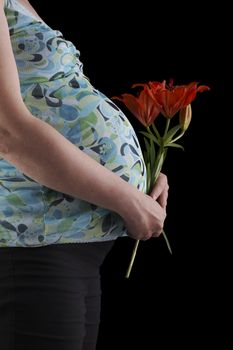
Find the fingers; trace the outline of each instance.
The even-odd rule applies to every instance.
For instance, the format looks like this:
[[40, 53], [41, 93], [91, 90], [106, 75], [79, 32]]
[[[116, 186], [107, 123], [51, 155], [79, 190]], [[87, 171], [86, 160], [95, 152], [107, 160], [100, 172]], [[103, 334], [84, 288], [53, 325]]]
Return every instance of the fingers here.
[[158, 237], [162, 232], [164, 224], [166, 217], [166, 206], [168, 194], [168, 188], [167, 177], [161, 173], [158, 177], [156, 184], [151, 192], [150, 197], [149, 195], [138, 192], [140, 194], [136, 201], [136, 205], [132, 205], [132, 207], [129, 216], [128, 214], [124, 216], [124, 222], [129, 236], [135, 239], [142, 240], [147, 240], [153, 237]]
[[149, 233], [140, 238], [140, 239], [144, 241], [148, 240], [153, 237], [156, 238], [160, 236], [162, 233], [163, 229], [162, 227], [160, 228], [156, 228], [154, 232]]
[[158, 200], [157, 199], [163, 191], [166, 186], [168, 186], [167, 179], [166, 175], [165, 175], [162, 173], [160, 173], [156, 182], [156, 183], [151, 192], [150, 195], [154, 200]]
[[162, 232], [162, 229], [159, 229], [154, 232], [149, 233], [145, 234], [141, 237], [139, 239], [144, 241], [148, 240], [153, 237], [156, 238], [160, 236]]
[[168, 191], [169, 185], [168, 187], [167, 177], [165, 174], [161, 173], [160, 173], [157, 180], [155, 185], [150, 194], [151, 197], [155, 200], [157, 200], [162, 207], [165, 208], [167, 203]]
[[169, 189], [168, 185], [167, 185], [164, 190], [157, 199], [157, 201], [161, 206], [164, 209], [166, 209], [168, 196], [168, 187]]

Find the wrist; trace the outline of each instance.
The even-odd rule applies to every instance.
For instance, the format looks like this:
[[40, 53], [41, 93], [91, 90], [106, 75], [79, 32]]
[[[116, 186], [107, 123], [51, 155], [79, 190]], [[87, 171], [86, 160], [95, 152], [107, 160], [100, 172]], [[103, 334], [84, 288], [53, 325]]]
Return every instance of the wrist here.
[[116, 189], [117, 195], [116, 193], [115, 210], [119, 216], [120, 215], [124, 220], [128, 217], [129, 217], [129, 212], [135, 211], [132, 208], [139, 207], [140, 203], [140, 199], [142, 194], [137, 188], [130, 184], [126, 182], [125, 181], [125, 185], [118, 189]]

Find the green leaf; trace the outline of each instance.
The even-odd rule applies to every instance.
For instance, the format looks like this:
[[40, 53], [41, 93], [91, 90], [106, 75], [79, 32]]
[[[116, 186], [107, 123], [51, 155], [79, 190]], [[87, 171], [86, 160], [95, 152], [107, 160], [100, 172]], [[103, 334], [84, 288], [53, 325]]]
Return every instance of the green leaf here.
[[153, 131], [154, 131], [159, 141], [161, 138], [161, 137], [155, 125], [153, 123], [152, 125]]
[[145, 150], [143, 153], [144, 162], [147, 163], [148, 161], [147, 157], [148, 159], [147, 154], [147, 153]]
[[156, 154], [154, 144], [151, 140], [151, 147], [150, 156], [151, 172], [151, 179], [154, 179], [155, 172], [156, 166]]
[[140, 131], [141, 134], [152, 140], [158, 145], [160, 146], [160, 144], [156, 137], [152, 134], [147, 133], [149, 132]]
[[170, 129], [167, 133], [164, 138], [164, 143], [165, 145], [171, 141], [173, 137], [180, 129], [180, 125], [178, 125]]
[[147, 164], [147, 192], [148, 194], [151, 190], [151, 169], [149, 161]]
[[152, 168], [155, 163], [155, 158], [156, 156], [154, 144], [152, 140], [149, 141], [151, 141], [150, 148], [150, 152], [151, 168]]
[[146, 138], [147, 137], [144, 137], [145, 147], [146, 147], [147, 159], [149, 159], [150, 149], [150, 145]]
[[166, 146], [169, 147], [179, 148], [182, 149], [184, 152], [184, 147], [179, 144], [175, 143], [170, 143]]

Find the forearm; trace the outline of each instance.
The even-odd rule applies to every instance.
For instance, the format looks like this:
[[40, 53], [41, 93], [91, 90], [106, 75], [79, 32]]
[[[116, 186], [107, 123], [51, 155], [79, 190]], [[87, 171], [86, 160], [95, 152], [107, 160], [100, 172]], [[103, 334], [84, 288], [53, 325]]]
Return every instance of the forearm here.
[[13, 130], [9, 132], [7, 150], [2, 156], [22, 172], [39, 183], [50, 188], [70, 195], [116, 212], [120, 214], [123, 206], [127, 205], [128, 198], [136, 195], [137, 189], [123, 180], [118, 176], [91, 158], [70, 142], [50, 125], [34, 117], [30, 116], [25, 123], [25, 120]]

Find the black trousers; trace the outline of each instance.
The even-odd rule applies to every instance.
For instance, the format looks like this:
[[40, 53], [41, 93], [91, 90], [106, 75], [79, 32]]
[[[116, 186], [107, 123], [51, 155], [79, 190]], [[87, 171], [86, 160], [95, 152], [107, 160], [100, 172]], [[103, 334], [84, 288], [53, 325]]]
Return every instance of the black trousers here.
[[101, 294], [100, 267], [114, 243], [114, 241], [93, 243], [57, 244], [34, 248], [11, 247], [7, 248], [0, 248], [0, 350], [95, 350], [100, 320]]

